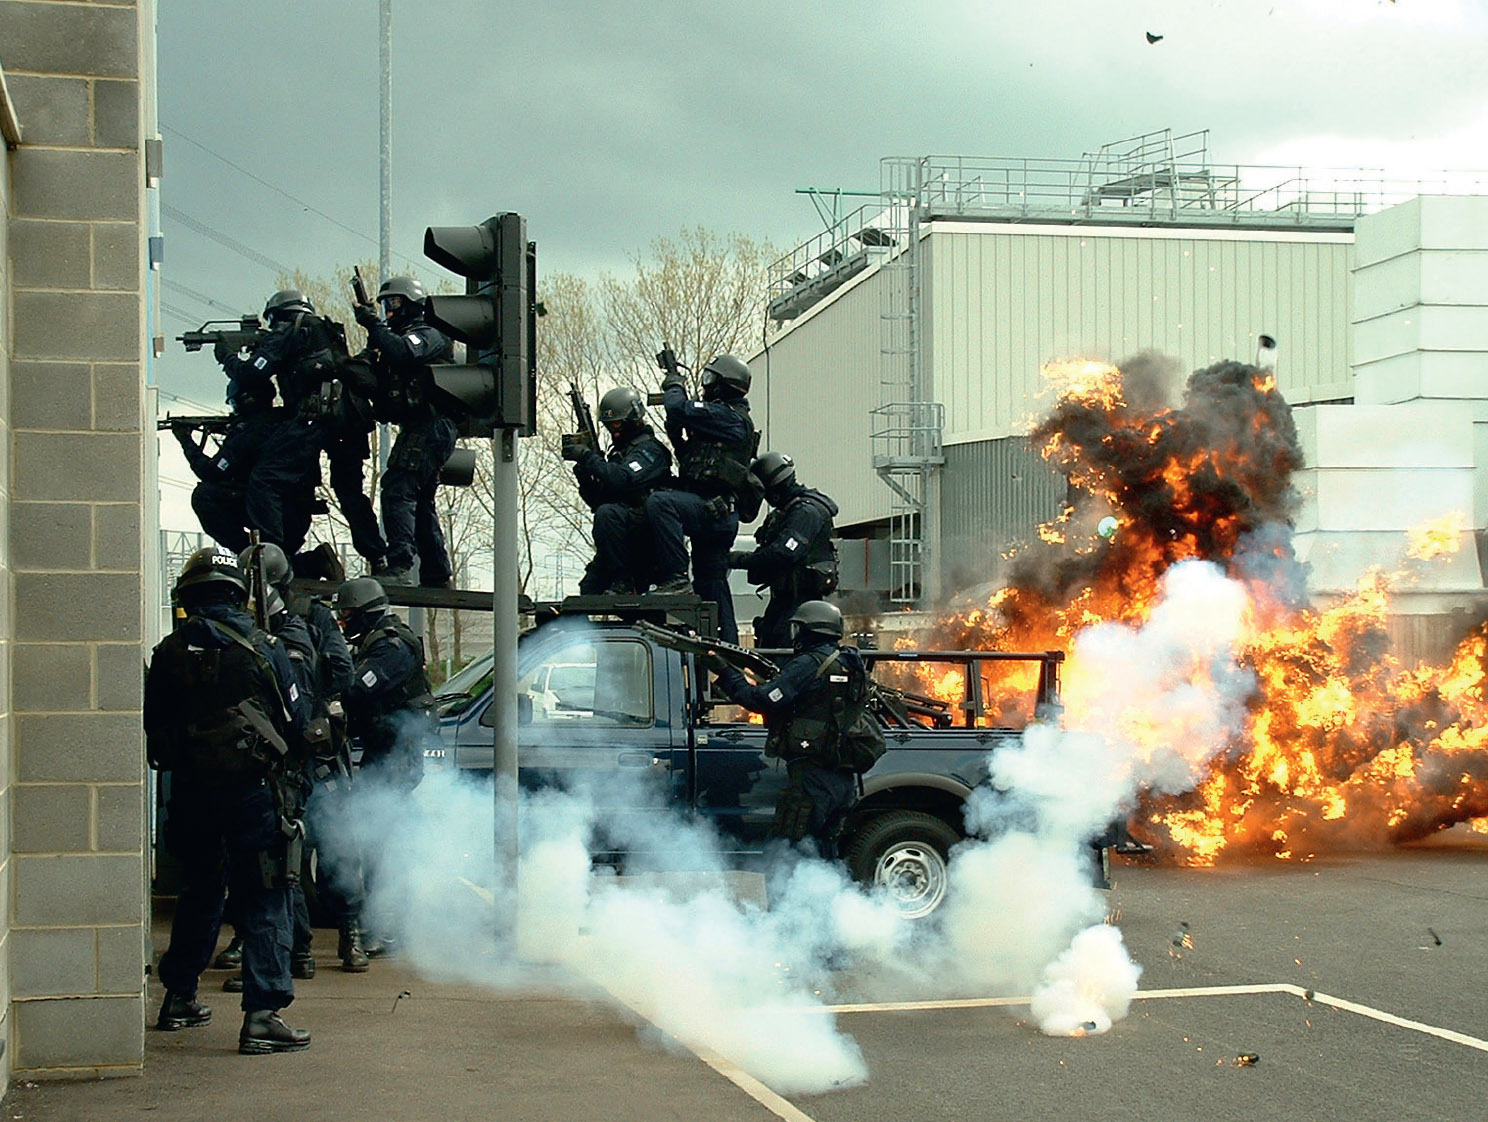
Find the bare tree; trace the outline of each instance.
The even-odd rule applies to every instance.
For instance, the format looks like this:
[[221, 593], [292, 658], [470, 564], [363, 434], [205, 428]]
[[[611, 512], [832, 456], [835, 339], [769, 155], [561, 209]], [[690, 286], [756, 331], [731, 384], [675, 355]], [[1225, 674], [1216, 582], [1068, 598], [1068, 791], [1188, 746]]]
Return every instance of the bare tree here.
[[698, 390], [696, 379], [703, 366], [718, 354], [746, 352], [762, 337], [768, 264], [777, 255], [766, 245], [739, 234], [720, 236], [701, 227], [682, 231], [676, 239], [661, 237], [652, 242], [649, 258], [635, 258], [635, 279], [624, 281], [608, 276], [601, 281], [600, 290], [612, 356], [619, 370], [628, 370], [647, 385], [657, 385], [661, 375], [650, 359], [667, 341], [681, 360], [693, 366], [693, 390]]

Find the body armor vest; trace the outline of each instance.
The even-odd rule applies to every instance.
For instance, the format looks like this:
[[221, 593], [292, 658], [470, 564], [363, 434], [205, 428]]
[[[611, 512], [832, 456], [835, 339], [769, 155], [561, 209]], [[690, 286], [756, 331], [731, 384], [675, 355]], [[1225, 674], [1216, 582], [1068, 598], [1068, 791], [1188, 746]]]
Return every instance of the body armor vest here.
[[844, 722], [844, 714], [860, 708], [866, 692], [866, 676], [836, 656], [834, 648], [811, 652], [811, 657], [818, 662], [818, 681], [826, 679], [799, 699], [786, 720], [768, 730], [764, 750], [766, 755], [785, 759], [812, 758], [836, 767], [838, 742]]
[[432, 689], [422, 657], [422, 643], [396, 614], [390, 613], [370, 630], [362, 646], [365, 650], [381, 636], [393, 637], [421, 653], [419, 665], [404, 681], [378, 698], [376, 716], [381, 717], [399, 711], [412, 709], [426, 711], [433, 708]]
[[819, 598], [837, 587], [838, 561], [836, 549], [832, 542], [835, 505], [819, 492], [808, 488], [796, 494], [783, 507], [773, 510], [766, 518], [756, 536], [756, 547], [769, 545], [779, 538], [782, 524], [790, 511], [802, 502], [810, 502], [820, 507], [824, 524], [808, 544], [791, 573], [777, 579], [784, 581], [797, 572], [808, 571], [813, 575], [811, 598]]
[[705, 439], [688, 442], [679, 464], [679, 474], [684, 488], [705, 497], [736, 494], [744, 488], [749, 477], [749, 466], [757, 454], [760, 435], [753, 427], [747, 401], [739, 400], [722, 403], [741, 416], [746, 425], [748, 435], [736, 442]]
[[149, 762], [157, 768], [189, 771], [206, 782], [224, 785], [254, 781], [273, 772], [289, 750], [283, 736], [283, 702], [268, 662], [255, 648], [267, 638], [256, 628], [246, 637], [217, 621], [209, 625], [216, 635], [229, 640], [223, 647], [193, 647], [180, 631], [163, 641], [151, 665], [151, 674], [161, 674], [176, 688], [166, 752]]

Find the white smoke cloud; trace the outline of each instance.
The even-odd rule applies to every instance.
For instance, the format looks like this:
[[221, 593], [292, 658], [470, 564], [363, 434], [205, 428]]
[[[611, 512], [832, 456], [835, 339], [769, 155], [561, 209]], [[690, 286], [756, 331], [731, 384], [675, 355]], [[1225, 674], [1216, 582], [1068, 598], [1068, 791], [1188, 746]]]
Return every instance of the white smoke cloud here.
[[[508, 870], [497, 868], [492, 786], [433, 771], [412, 794], [361, 783], [322, 831], [325, 860], [335, 863], [360, 848], [376, 866], [366, 912], [377, 923], [395, 924], [413, 964], [430, 976], [501, 986], [531, 981], [535, 962], [565, 967], [575, 991], [589, 997], [599, 985], [684, 1045], [723, 1056], [781, 1093], [817, 1093], [867, 1080], [862, 1052], [825, 1011], [839, 969], [848, 965], [860, 999], [909, 996], [1013, 996], [1033, 992], [1032, 1013], [1044, 1032], [1096, 1034], [1126, 1014], [1139, 974], [1115, 928], [1104, 925], [1105, 899], [1095, 887], [1092, 838], [1129, 811], [1144, 784], [1172, 792], [1191, 786], [1239, 725], [1250, 682], [1232, 658], [1247, 617], [1246, 592], [1211, 565], [1191, 562], [1168, 571], [1160, 603], [1143, 629], [1104, 624], [1080, 635], [1068, 665], [1069, 728], [1039, 725], [989, 759], [992, 781], [974, 794], [966, 812], [971, 838], [952, 852], [950, 894], [933, 923], [906, 923], [884, 896], [850, 882], [841, 866], [780, 849], [765, 868], [769, 906], [749, 891], [707, 824], [664, 812], [658, 797], [646, 813], [613, 814], [611, 808], [643, 804], [649, 776], [638, 772], [623, 791], [608, 771], [598, 789], [523, 793], [520, 806], [521, 859], [514, 902]], [[637, 855], [622, 876], [592, 866], [590, 854], [598, 838]], [[515, 906], [515, 944], [493, 937], [509, 928]]]

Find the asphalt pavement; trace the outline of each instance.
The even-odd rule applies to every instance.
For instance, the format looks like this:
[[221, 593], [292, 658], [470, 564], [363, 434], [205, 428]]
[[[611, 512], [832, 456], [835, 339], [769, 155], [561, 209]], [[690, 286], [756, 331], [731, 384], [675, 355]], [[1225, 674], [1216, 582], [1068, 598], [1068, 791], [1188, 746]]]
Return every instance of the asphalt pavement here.
[[[1110, 902], [1129, 949], [1145, 970], [1130, 1014], [1105, 1034], [1081, 1039], [1045, 1037], [1027, 1024], [1025, 1009], [996, 998], [980, 1005], [878, 1004], [849, 971], [838, 978], [838, 1001], [853, 1003], [837, 1020], [863, 1051], [871, 1074], [865, 1086], [785, 1100], [720, 1062], [669, 1044], [640, 1018], [598, 995], [587, 1002], [536, 969], [527, 984], [505, 991], [428, 981], [396, 961], [380, 960], [363, 976], [339, 972], [330, 931], [316, 936], [319, 972], [298, 986], [288, 1020], [315, 1033], [312, 1048], [299, 1054], [243, 1058], [234, 1050], [240, 1018], [236, 997], [217, 992], [221, 971], [205, 976], [201, 996], [215, 1008], [211, 1025], [173, 1033], [148, 1031], [144, 1076], [78, 1083], [15, 1083], [4, 1101], [5, 1117], [20, 1122], [109, 1122], [140, 1119], [230, 1122], [515, 1119], [878, 1121], [930, 1119], [1226, 1119], [1474, 1122], [1488, 1119], [1488, 837], [1461, 833], [1386, 854], [1204, 870], [1124, 865]], [[161, 992], [151, 983], [152, 1017]]]

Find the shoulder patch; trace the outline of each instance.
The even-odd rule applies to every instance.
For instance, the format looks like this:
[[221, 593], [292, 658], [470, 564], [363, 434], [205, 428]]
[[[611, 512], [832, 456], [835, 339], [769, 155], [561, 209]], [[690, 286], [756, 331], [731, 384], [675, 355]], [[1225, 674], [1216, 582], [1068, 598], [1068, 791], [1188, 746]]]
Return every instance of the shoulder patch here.
[[778, 688], [770, 690], [767, 696], [772, 702], [780, 702], [783, 698], [783, 692]]
[[423, 350], [427, 344], [425, 339], [419, 334], [414, 332], [409, 332], [404, 338], [410, 349], [415, 355]]
[[370, 687], [376, 684], [378, 680], [376, 673], [372, 670], [368, 670], [362, 675], [360, 679], [365, 686]]
[[706, 410], [708, 404], [700, 400], [696, 400], [691, 403], [694, 409], [702, 410]]

